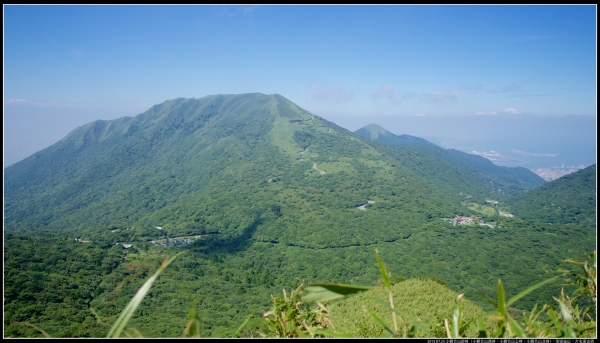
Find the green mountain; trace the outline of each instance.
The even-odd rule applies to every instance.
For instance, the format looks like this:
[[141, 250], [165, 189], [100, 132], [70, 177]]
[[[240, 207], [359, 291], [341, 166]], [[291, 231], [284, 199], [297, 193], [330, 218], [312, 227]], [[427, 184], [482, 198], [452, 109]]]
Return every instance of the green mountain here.
[[[167, 257], [185, 251], [162, 273], [128, 325], [149, 337], [179, 337], [185, 327], [191, 306], [198, 311], [203, 336], [220, 337], [231, 336], [250, 313], [256, 318], [249, 330], [265, 323], [261, 316], [268, 307], [269, 296], [305, 282], [375, 284], [380, 276], [373, 254], [377, 247], [393, 275], [441, 279], [456, 293], [474, 288], [493, 296], [500, 277], [513, 295], [552, 274], [561, 258], [583, 257], [595, 247], [595, 231], [557, 224], [543, 231], [530, 221], [500, 216], [496, 208], [486, 202], [490, 193], [487, 182], [463, 167], [423, 149], [387, 146], [356, 135], [303, 109], [279, 95], [247, 94], [168, 100], [137, 116], [90, 123], [78, 128], [56, 144], [4, 169], [5, 285], [5, 337], [34, 337], [40, 333], [17, 322], [29, 322], [54, 337], [98, 337], [113, 323], [142, 284]], [[528, 308], [536, 301], [548, 300], [561, 289], [558, 282], [520, 300], [519, 305]], [[453, 225], [455, 215], [479, 217], [469, 225]]]
[[524, 194], [510, 199], [506, 203], [510, 212], [526, 220], [537, 220], [545, 223], [560, 224], [579, 224], [591, 228], [596, 229], [597, 201], [596, 165], [595, 164], [562, 177]]
[[398, 136], [388, 131], [379, 125], [372, 123], [354, 132], [361, 136], [365, 137], [382, 144], [389, 145], [402, 145], [400, 144], [409, 145], [426, 146], [430, 145], [436, 147], [436, 145], [422, 138], [412, 136], [405, 134]]
[[453, 149], [444, 149], [424, 139], [404, 134], [399, 136], [395, 135], [376, 124], [370, 124], [354, 132], [355, 133], [379, 143], [395, 147], [401, 149], [417, 149], [429, 153], [438, 158], [462, 169], [487, 186], [491, 194], [503, 197], [517, 195], [542, 185], [545, 181], [539, 176], [526, 168], [518, 167], [508, 167], [498, 166], [483, 157], [466, 153]]
[[[128, 117], [110, 121], [97, 121], [78, 128], [57, 143], [5, 169], [5, 227], [10, 230], [25, 231], [43, 228], [66, 230], [75, 233], [96, 228], [115, 229], [133, 227], [150, 230], [139, 234], [158, 234], [156, 227], [163, 227], [172, 235], [214, 232], [234, 237], [251, 228], [254, 239], [318, 247], [334, 245], [344, 246], [398, 239], [411, 233], [408, 223], [418, 224], [464, 211], [459, 193], [484, 196], [484, 188], [466, 174], [444, 174], [440, 166], [414, 155], [405, 161], [333, 124], [313, 115], [278, 95], [245, 94], [212, 96], [196, 99], [178, 99], [164, 102], [133, 118]], [[412, 167], [415, 162], [423, 164], [420, 168]], [[365, 204], [367, 210], [356, 209]], [[320, 229], [307, 231], [307, 227]]]

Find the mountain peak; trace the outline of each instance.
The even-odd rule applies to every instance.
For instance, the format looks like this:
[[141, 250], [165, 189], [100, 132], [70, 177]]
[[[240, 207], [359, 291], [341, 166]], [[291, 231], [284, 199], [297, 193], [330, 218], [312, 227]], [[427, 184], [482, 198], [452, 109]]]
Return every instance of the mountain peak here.
[[367, 125], [357, 131], [357, 134], [359, 130], [360, 131], [368, 134], [368, 135], [371, 139], [376, 140], [379, 136], [383, 136], [385, 137], [389, 136], [393, 136], [394, 134], [385, 129], [381, 126], [375, 123], [374, 123]]
[[406, 144], [414, 145], [415, 144], [438, 147], [436, 145], [430, 142], [425, 139], [413, 136], [406, 134], [396, 135], [377, 124], [374, 123], [364, 126], [364, 127], [354, 132], [357, 134], [364, 137], [385, 145]]

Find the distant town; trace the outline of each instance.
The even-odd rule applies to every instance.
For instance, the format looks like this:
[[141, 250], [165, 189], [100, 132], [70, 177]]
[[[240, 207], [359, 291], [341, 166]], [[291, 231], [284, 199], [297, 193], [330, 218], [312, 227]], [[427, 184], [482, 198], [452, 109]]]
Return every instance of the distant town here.
[[552, 181], [566, 175], [587, 167], [587, 165], [571, 166], [567, 166], [563, 165], [554, 167], [544, 168], [530, 169], [535, 173], [547, 181]]

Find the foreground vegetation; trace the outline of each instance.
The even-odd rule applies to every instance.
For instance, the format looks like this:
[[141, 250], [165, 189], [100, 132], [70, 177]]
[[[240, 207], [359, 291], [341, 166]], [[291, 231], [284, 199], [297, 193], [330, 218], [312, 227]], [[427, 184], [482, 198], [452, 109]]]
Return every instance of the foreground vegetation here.
[[[571, 295], [566, 295], [564, 287], [559, 295], [539, 308], [537, 304], [530, 311], [519, 311], [510, 307], [526, 295], [550, 282], [557, 277], [550, 278], [527, 288], [508, 300], [503, 284], [499, 279], [496, 300], [478, 291], [484, 297], [494, 306], [494, 310], [483, 313], [480, 308], [466, 300], [463, 294], [447, 299], [449, 290], [440, 289], [440, 285], [425, 288], [421, 280], [410, 280], [401, 282], [402, 287], [393, 287], [389, 273], [377, 255], [384, 286], [353, 297], [328, 308], [320, 303], [364, 291], [362, 287], [329, 284], [311, 285], [292, 291], [289, 300], [284, 290], [284, 299], [272, 297], [273, 310], [264, 314], [269, 325], [266, 331], [259, 333], [264, 337], [444, 337], [452, 338], [467, 337], [494, 338], [596, 338], [596, 252], [594, 251], [585, 262], [571, 259], [563, 261], [577, 267], [576, 271], [562, 270], [567, 284], [576, 287]], [[443, 309], [441, 318], [439, 310], [453, 302], [455, 308], [450, 317]], [[312, 308], [304, 306], [302, 300], [316, 302], [318, 306]], [[331, 314], [336, 305], [338, 306], [337, 315]], [[437, 293], [427, 293], [436, 288]], [[395, 297], [395, 292], [403, 292]], [[371, 321], [365, 321], [369, 315]], [[303, 296], [303, 290], [308, 290]]]
[[[283, 289], [283, 297], [271, 297], [271, 310], [261, 314], [265, 320], [258, 330], [247, 328], [251, 315], [234, 332], [233, 337], [446, 337], [451, 338], [472, 337], [530, 338], [534, 337], [579, 338], [594, 338], [596, 334], [596, 273], [597, 259], [595, 250], [584, 262], [574, 259], [564, 260], [575, 269], [560, 269], [567, 286], [572, 286], [571, 294], [566, 295], [564, 287], [553, 302], [547, 302], [540, 307], [537, 303], [530, 311], [519, 311], [511, 306], [528, 294], [551, 282], [560, 276], [552, 277], [529, 287], [507, 300], [503, 283], [498, 279], [496, 299], [474, 289], [495, 308], [486, 312], [465, 298], [465, 294], [456, 295], [437, 280], [393, 278], [384, 265], [376, 249], [377, 264], [382, 278], [376, 287], [355, 286], [339, 284], [320, 284], [302, 285], [288, 294]], [[182, 253], [163, 260], [160, 267], [141, 287], [110, 328], [107, 337], [144, 337], [140, 332], [128, 323], [161, 273]], [[182, 337], [202, 337], [201, 318], [196, 301], [191, 297], [188, 318]], [[24, 327], [50, 338], [44, 330], [29, 322], [12, 322], [8, 328]], [[5, 330], [5, 336], [11, 337], [11, 331]]]
[[[410, 237], [391, 242], [336, 248], [313, 249], [306, 247], [258, 241], [252, 236], [227, 240], [215, 235], [204, 236], [193, 244], [175, 247], [166, 247], [134, 243], [128, 250], [122, 246], [123, 238], [116, 232], [107, 231], [88, 237], [91, 242], [83, 242], [50, 232], [41, 231], [28, 234], [5, 232], [4, 261], [5, 299], [5, 336], [34, 337], [40, 333], [30, 327], [9, 325], [13, 322], [29, 322], [43, 329], [53, 337], [101, 337], [106, 334], [107, 326], [116, 320], [129, 300], [164, 259], [181, 251], [187, 252], [177, 258], [156, 282], [130, 323], [146, 337], [178, 337], [186, 323], [190, 298], [197, 299], [202, 336], [219, 337], [233, 336], [236, 327], [254, 312], [246, 328], [255, 327], [255, 332], [262, 325], [260, 311], [269, 306], [269, 294], [279, 294], [282, 288], [294, 289], [301, 283], [335, 282], [349, 284], [375, 284], [380, 277], [373, 263], [373, 248], [379, 248], [393, 275], [410, 279], [438, 278], [456, 293], [465, 293], [474, 288], [491, 295], [496, 291], [495, 281], [502, 278], [508, 291], [512, 292], [550, 277], [559, 266], [559, 259], [571, 256], [582, 258], [581, 249], [594, 250], [595, 242], [589, 231], [576, 225], [526, 226], [515, 218], [505, 218], [498, 230], [466, 225], [453, 226], [440, 220], [440, 224], [415, 228]], [[522, 310], [531, 309], [535, 303], [542, 303], [561, 293], [560, 281], [555, 281], [519, 300], [514, 306]], [[486, 312], [492, 306], [480, 297], [468, 297]]]

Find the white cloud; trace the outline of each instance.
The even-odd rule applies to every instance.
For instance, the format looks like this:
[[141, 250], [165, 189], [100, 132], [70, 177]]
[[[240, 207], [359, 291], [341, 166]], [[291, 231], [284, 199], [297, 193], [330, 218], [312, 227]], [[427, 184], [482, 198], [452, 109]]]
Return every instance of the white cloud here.
[[219, 15], [227, 16], [231, 17], [236, 16], [240, 14], [244, 16], [249, 13], [250, 13], [254, 10], [256, 6], [224, 6], [220, 8]]
[[346, 104], [354, 98], [354, 95], [345, 91], [341, 88], [331, 89], [327, 89], [318, 83], [314, 83], [311, 87], [313, 89], [312, 100], [319, 102], [327, 103], [340, 104]]
[[509, 151], [515, 154], [521, 155], [524, 156], [546, 157], [553, 157], [559, 155], [559, 153], [532, 153], [519, 150], [515, 149], [510, 149]]
[[456, 101], [457, 97], [455, 92], [453, 91], [443, 91], [441, 92], [437, 92], [425, 93], [424, 96], [425, 99], [430, 101], [434, 103], [441, 103], [452, 102]]
[[504, 112], [514, 114], [519, 114], [519, 111], [517, 109], [513, 108], [507, 108], [509, 109], [505, 109]]
[[[437, 103], [444, 103], [453, 102], [457, 100], [459, 96], [473, 94], [482, 94], [486, 93], [491, 94], [520, 92], [521, 87], [515, 84], [511, 84], [499, 87], [497, 86], [484, 86], [480, 85], [472, 86], [465, 86], [461, 88], [455, 89], [427, 92], [416, 95], [423, 101]], [[415, 97], [415, 95], [411, 93], [411, 97]], [[401, 98], [405, 99], [406, 95]]]
[[521, 87], [515, 84], [511, 84], [500, 87], [496, 86], [484, 86], [480, 85], [474, 86], [465, 86], [461, 88], [428, 93], [426, 94], [433, 94], [456, 95], [466, 94], [489, 93], [504, 93], [511, 92], [520, 91]]
[[[470, 85], [455, 89], [443, 90], [419, 93], [412, 92], [401, 95], [397, 94], [392, 86], [388, 84], [381, 87], [371, 95], [373, 100], [377, 101], [382, 99], [387, 100], [394, 104], [400, 104], [408, 102], [441, 104], [452, 103], [457, 101], [460, 96], [472, 94], [489, 94], [512, 93], [518, 92], [522, 89], [514, 83], [503, 86], [496, 86]], [[495, 116], [495, 112], [484, 113], [482, 112], [477, 115], [491, 114]]]
[[45, 107], [69, 107], [73, 105], [69, 103], [65, 104], [63, 104], [55, 101], [43, 102], [33, 101], [22, 99], [18, 98], [20, 99], [11, 99], [5, 102], [5, 105], [27, 105]]
[[372, 96], [373, 99], [376, 100], [383, 98], [388, 100], [394, 104], [401, 104], [402, 100], [397, 98], [394, 91], [393, 87], [390, 85], [385, 85], [375, 92]]
[[481, 156], [490, 160], [493, 162], [507, 162], [519, 164], [524, 162], [501, 154], [496, 151], [492, 150], [490, 151], [472, 151], [472, 154]]

